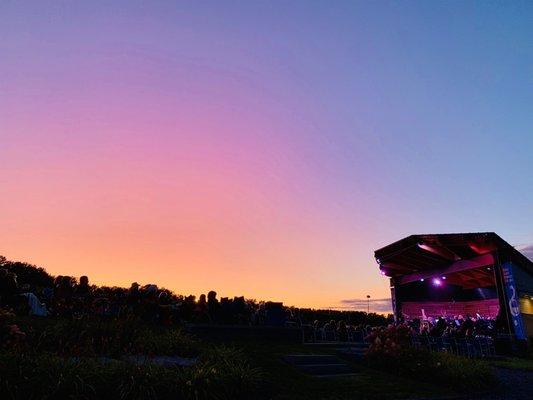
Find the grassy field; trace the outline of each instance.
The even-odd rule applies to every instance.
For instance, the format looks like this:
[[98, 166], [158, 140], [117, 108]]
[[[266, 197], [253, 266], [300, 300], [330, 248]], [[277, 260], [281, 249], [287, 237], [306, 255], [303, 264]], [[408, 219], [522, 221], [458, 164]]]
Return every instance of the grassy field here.
[[356, 363], [351, 364], [357, 376], [344, 378], [316, 378], [299, 372], [291, 366], [282, 361], [282, 356], [290, 354], [335, 354], [335, 349], [325, 347], [319, 348], [300, 345], [279, 345], [268, 343], [234, 343], [234, 345], [242, 348], [253, 364], [262, 369], [265, 374], [264, 380], [258, 393], [265, 399], [384, 399], [423, 398], [453, 394], [446, 388], [437, 388], [433, 385], [422, 383], [373, 370]]
[[533, 358], [508, 358], [502, 360], [492, 361], [491, 364], [497, 367], [522, 370], [533, 371]]
[[[111, 399], [280, 399], [390, 399], [442, 397], [456, 394], [445, 384], [413, 381], [410, 375], [399, 376], [366, 367], [364, 363], [349, 362], [356, 376], [340, 378], [318, 378], [301, 373], [283, 361], [281, 357], [291, 354], [336, 354], [335, 348], [280, 343], [273, 341], [265, 342], [249, 339], [239, 341], [199, 339], [179, 329], [145, 325], [137, 322], [113, 321], [16, 318], [8, 323], [15, 323], [25, 335], [10, 344], [3, 343], [0, 353], [0, 399], [48, 398]], [[192, 367], [166, 367], [149, 364], [137, 365], [125, 360], [127, 355], [166, 356], [177, 356], [196, 359], [198, 363]]]

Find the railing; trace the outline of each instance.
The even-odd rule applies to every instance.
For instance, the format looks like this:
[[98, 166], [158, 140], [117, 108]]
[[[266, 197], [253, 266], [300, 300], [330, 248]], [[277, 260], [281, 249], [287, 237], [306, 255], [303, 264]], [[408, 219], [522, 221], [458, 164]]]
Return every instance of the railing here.
[[343, 342], [366, 343], [365, 339], [368, 335], [366, 330], [348, 330], [342, 333], [335, 330], [329, 330], [322, 328], [316, 328], [311, 325], [302, 325], [302, 337], [304, 343], [320, 343]]
[[411, 345], [416, 348], [425, 349], [431, 351], [441, 351], [472, 358], [481, 358], [494, 357], [496, 353], [493, 339], [489, 337], [461, 338], [434, 337], [419, 335], [411, 337]]

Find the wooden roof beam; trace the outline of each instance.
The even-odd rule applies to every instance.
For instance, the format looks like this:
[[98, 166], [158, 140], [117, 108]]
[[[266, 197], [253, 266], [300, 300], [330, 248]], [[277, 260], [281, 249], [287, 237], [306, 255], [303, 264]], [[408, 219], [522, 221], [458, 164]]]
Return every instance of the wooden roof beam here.
[[403, 284], [433, 277], [447, 275], [454, 273], [466, 271], [494, 264], [494, 257], [490, 254], [486, 254], [467, 260], [459, 260], [444, 268], [427, 271], [422, 271], [402, 276], [399, 280], [398, 284]]
[[459, 256], [452, 251], [442, 246], [436, 244], [432, 244], [421, 242], [416, 245], [423, 250], [439, 256], [450, 261], [457, 261], [461, 259]]

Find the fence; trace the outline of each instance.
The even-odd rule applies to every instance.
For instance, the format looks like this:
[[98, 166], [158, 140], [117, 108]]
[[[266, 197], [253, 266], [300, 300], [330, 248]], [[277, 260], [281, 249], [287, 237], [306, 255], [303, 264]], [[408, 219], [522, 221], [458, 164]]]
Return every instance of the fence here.
[[424, 349], [432, 351], [442, 351], [471, 358], [479, 358], [494, 357], [496, 353], [493, 339], [489, 337], [481, 336], [473, 338], [460, 338], [438, 337], [434, 337], [419, 335], [414, 335], [411, 339], [411, 345], [416, 348]]
[[333, 330], [322, 328], [317, 328], [312, 325], [302, 325], [302, 337], [304, 343], [321, 343], [342, 342], [365, 343], [368, 333], [366, 329], [351, 329], [349, 328], [344, 331]]

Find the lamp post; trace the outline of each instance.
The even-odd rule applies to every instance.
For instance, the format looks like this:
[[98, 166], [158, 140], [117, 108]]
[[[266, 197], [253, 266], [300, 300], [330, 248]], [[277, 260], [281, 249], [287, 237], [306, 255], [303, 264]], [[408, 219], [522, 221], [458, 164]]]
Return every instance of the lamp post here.
[[367, 300], [367, 314], [369, 314], [370, 299], [370, 295], [368, 295], [366, 296]]

